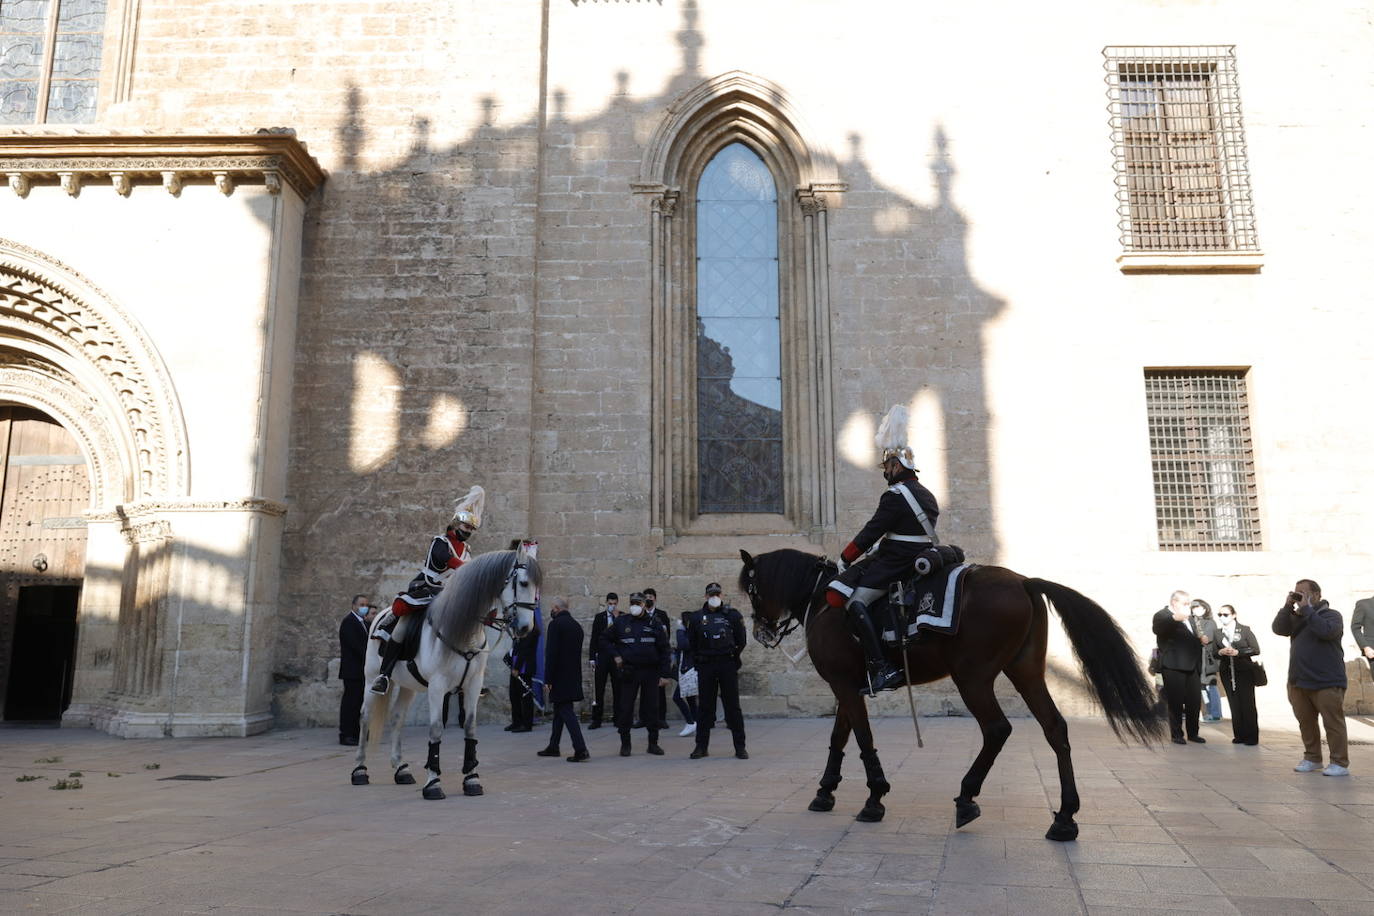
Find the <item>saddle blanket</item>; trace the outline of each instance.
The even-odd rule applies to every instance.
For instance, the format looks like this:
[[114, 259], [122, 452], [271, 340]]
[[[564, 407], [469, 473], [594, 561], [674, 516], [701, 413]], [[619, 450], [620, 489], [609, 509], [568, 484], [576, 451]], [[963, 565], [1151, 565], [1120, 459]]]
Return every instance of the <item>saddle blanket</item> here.
[[[954, 635], [958, 629], [963, 576], [970, 570], [977, 568], [975, 564], [961, 563], [904, 584], [902, 607], [907, 639], [915, 636], [920, 629], [943, 635]], [[895, 641], [895, 633], [890, 630], [883, 632], [884, 640]]]

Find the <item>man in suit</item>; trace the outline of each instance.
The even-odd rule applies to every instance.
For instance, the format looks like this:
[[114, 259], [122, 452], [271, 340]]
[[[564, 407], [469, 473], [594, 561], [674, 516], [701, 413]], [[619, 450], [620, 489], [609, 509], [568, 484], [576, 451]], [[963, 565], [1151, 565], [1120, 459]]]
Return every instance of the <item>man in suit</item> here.
[[609, 678], [612, 693], [611, 718], [618, 707], [620, 682], [612, 662], [612, 656], [602, 648], [603, 637], [607, 629], [618, 615], [618, 594], [610, 591], [606, 596], [604, 609], [598, 613], [592, 624], [589, 652], [589, 662], [594, 667], [593, 692], [589, 730], [600, 728], [605, 712], [605, 688]]
[[1374, 597], [1359, 600], [1355, 603], [1352, 616], [1351, 631], [1363, 656], [1367, 659], [1372, 674], [1374, 674]]
[[1159, 661], [1168, 713], [1171, 739], [1175, 744], [1206, 743], [1199, 734], [1199, 712], [1201, 692], [1201, 674], [1204, 647], [1211, 642], [1210, 636], [1199, 628], [1190, 610], [1191, 596], [1186, 591], [1178, 590], [1173, 593], [1167, 606], [1154, 614], [1152, 625], [1159, 650]]
[[369, 603], [368, 595], [359, 594], [354, 596], [351, 610], [342, 621], [339, 629], [340, 657], [339, 677], [344, 686], [339, 715], [339, 741], [341, 745], [354, 746], [358, 744], [360, 732], [360, 715], [363, 696], [364, 676], [364, 662], [367, 643]]
[[[643, 589], [644, 604], [647, 611], [658, 625], [662, 627], [669, 636], [671, 645], [674, 627], [668, 613], [663, 609], [657, 606], [657, 597], [656, 590], [651, 587]], [[660, 686], [658, 711], [660, 732], [667, 729], [666, 717], [668, 700], [665, 687]], [[641, 719], [643, 715], [643, 709], [641, 705]]]
[[573, 747], [573, 755], [566, 758], [567, 762], [582, 762], [589, 759], [589, 753], [576, 716], [572, 708], [574, 703], [584, 699], [580, 661], [584, 636], [583, 629], [568, 611], [567, 598], [555, 597], [552, 602], [545, 640], [545, 680], [553, 710], [553, 724], [548, 746], [536, 753], [540, 756], [559, 756], [562, 731], [567, 728]]

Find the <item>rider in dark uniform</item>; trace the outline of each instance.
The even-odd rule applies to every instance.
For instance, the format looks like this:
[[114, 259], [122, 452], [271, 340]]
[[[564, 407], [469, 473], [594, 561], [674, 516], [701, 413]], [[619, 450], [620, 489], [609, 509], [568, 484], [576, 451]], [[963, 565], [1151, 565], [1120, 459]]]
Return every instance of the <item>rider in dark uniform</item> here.
[[891, 409], [880, 427], [877, 440], [883, 456], [881, 466], [888, 488], [881, 496], [876, 513], [841, 553], [840, 575], [829, 583], [826, 596], [829, 605], [846, 609], [852, 627], [867, 656], [870, 683], [864, 691], [871, 694], [903, 685], [904, 673], [884, 657], [878, 632], [869, 609], [874, 600], [886, 594], [889, 584], [911, 574], [916, 556], [933, 544], [939, 506], [933, 494], [917, 481], [913, 450], [906, 444], [907, 411], [898, 404]]
[[621, 739], [620, 756], [630, 756], [631, 727], [634, 716], [636, 694], [642, 695], [644, 702], [643, 721], [648, 733], [648, 753], [661, 756], [664, 752], [658, 743], [658, 700], [656, 687], [664, 685], [671, 674], [671, 656], [667, 633], [644, 608], [642, 594], [636, 592], [631, 598], [630, 611], [615, 618], [602, 635], [602, 647], [610, 654], [621, 676], [621, 689], [617, 698], [616, 723]]
[[452, 573], [473, 556], [465, 541], [480, 527], [485, 495], [481, 487], [474, 486], [458, 504], [444, 534], [432, 538], [427, 556], [418, 573], [410, 582], [406, 591], [396, 596], [391, 607], [375, 630], [374, 637], [383, 642], [381, 672], [370, 688], [373, 693], [385, 694], [389, 688], [390, 677], [405, 641], [406, 629], [394, 633], [398, 623], [408, 620], [406, 628], [423, 625], [424, 612]]

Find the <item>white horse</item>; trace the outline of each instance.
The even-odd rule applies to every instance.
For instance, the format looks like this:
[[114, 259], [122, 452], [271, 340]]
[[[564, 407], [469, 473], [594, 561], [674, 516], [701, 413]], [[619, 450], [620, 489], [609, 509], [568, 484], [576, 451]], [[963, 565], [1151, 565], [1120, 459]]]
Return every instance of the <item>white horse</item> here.
[[[518, 550], [496, 551], [480, 555], [457, 569], [427, 609], [415, 662], [398, 664], [385, 696], [366, 691], [361, 715], [362, 729], [351, 784], [369, 784], [365, 758], [368, 747], [380, 745], [389, 712], [393, 731], [391, 762], [396, 784], [409, 785], [416, 783], [401, 755], [402, 724], [416, 693], [427, 690], [429, 701], [429, 747], [423, 798], [432, 800], [446, 797], [440, 785], [440, 743], [444, 732], [443, 707], [446, 695], [456, 692], [465, 736], [463, 793], [471, 797], [484, 794], [476, 768], [476, 709], [490, 651], [505, 631], [519, 637], [531, 632], [542, 573], [535, 558], [523, 543]], [[372, 682], [380, 672], [380, 643], [370, 638], [365, 661], [365, 681]]]

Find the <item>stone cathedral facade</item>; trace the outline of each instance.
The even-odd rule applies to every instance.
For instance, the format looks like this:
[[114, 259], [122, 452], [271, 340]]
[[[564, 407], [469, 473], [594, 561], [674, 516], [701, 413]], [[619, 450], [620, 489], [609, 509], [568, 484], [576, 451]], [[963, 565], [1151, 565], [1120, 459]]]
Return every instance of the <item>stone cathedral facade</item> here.
[[[737, 606], [738, 552], [792, 547], [835, 556], [868, 517], [882, 487], [871, 437], [889, 404], [907, 404], [922, 479], [942, 501], [941, 533], [976, 560], [1063, 582], [1101, 601], [1148, 655], [1150, 616], [1176, 587], [1238, 609], [1280, 672], [1287, 647], [1262, 634], [1294, 579], [1314, 577], [1340, 611], [1374, 592], [1370, 279], [1371, 15], [1359, 4], [1144, 0], [1069, 3], [1052, 22], [1026, 5], [768, 0], [337, 0], [0, 0], [0, 696], [6, 720], [58, 719], [127, 735], [247, 735], [277, 724], [332, 723], [337, 707], [337, 626], [355, 592], [385, 604], [404, 585], [459, 494], [480, 483], [490, 494], [476, 552], [535, 537], [552, 593], [565, 594], [585, 622], [606, 592], [654, 587], [671, 614], [697, 606], [706, 581], [720, 580]], [[833, 704], [808, 662], [750, 645], [741, 686], [751, 715], [826, 714]], [[1051, 625], [1053, 686], [1065, 712], [1090, 713], [1063, 632]], [[948, 682], [917, 691], [925, 713], [962, 709]], [[1268, 688], [1261, 715], [1283, 712], [1281, 688]]]

